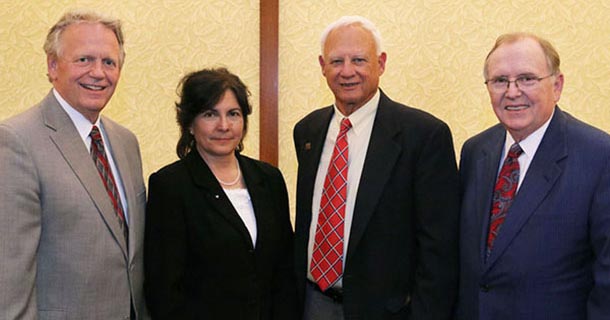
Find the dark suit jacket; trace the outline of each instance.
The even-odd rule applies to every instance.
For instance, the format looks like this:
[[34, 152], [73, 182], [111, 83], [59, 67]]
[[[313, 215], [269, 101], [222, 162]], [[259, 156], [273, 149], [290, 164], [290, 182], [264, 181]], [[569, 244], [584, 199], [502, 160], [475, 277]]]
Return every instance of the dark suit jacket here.
[[488, 261], [484, 263], [485, 239], [487, 234], [492, 195], [505, 138], [506, 130], [499, 124], [468, 140], [464, 145], [461, 158], [461, 181], [464, 191], [461, 218], [461, 272], [458, 317], [464, 320], [505, 320], [534, 319], [593, 320], [610, 319], [610, 136], [578, 120], [557, 108], [499, 233]]
[[[457, 287], [458, 225], [459, 198], [457, 169], [450, 130], [445, 123], [422, 111], [393, 102], [382, 92], [376, 115], [355, 205], [343, 279], [345, 319], [448, 319], [454, 305]], [[299, 164], [298, 172], [295, 238], [295, 266], [299, 296], [303, 302], [307, 268], [307, 251], [315, 178], [329, 123], [334, 109], [330, 106], [310, 113], [294, 127], [294, 138]]]
[[237, 155], [255, 212], [257, 227], [257, 243], [254, 249], [248, 230], [212, 173], [197, 151], [192, 151], [185, 158], [165, 167], [150, 176], [145, 239], [145, 295], [153, 319], [294, 319], [294, 286], [292, 270], [292, 246], [293, 235], [289, 217], [288, 196], [283, 178], [279, 170], [265, 163]]

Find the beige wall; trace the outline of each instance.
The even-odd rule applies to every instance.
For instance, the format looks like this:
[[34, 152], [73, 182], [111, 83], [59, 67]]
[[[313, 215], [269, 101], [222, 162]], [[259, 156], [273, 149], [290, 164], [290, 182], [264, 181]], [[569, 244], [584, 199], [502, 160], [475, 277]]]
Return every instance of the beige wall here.
[[66, 10], [76, 8], [92, 8], [119, 18], [123, 21], [126, 40], [126, 61], [115, 94], [103, 113], [131, 129], [139, 138], [143, 157], [145, 178], [164, 165], [176, 160], [175, 149], [178, 133], [175, 117], [174, 103], [177, 99], [176, 88], [179, 79], [188, 72], [211, 66], [224, 66], [237, 73], [248, 86], [253, 95], [254, 111], [246, 145], [246, 154], [258, 157], [258, 106], [259, 74], [258, 67], [259, 37], [258, 33], [259, 15], [258, 0], [208, 0], [202, 1], [162, 0], [90, 0], [86, 1], [0, 0], [0, 113], [0, 120], [25, 109], [41, 100], [51, 87], [46, 78], [46, 61], [42, 47], [47, 31]]
[[482, 74], [483, 60], [499, 34], [514, 31], [530, 31], [547, 38], [555, 45], [562, 59], [561, 68], [565, 75], [564, 92], [558, 105], [581, 119], [610, 132], [610, 7], [607, 0], [550, 0], [534, 1], [522, 0], [500, 1], [472, 0], [457, 1], [443, 0], [372, 0], [368, 1], [338, 0], [318, 2], [283, 0], [280, 9], [280, 166], [293, 190], [296, 183], [296, 159], [292, 142], [292, 126], [303, 116], [314, 109], [332, 103], [333, 99], [319, 68], [317, 58], [320, 52], [319, 35], [326, 25], [342, 15], [353, 14], [363, 15], [375, 22], [382, 33], [388, 58], [381, 86], [391, 98], [432, 113], [448, 123], [452, 130], [457, 154], [466, 139], [497, 122], [490, 105]]
[[[381, 85], [391, 98], [430, 112], [447, 122], [452, 129], [457, 153], [466, 139], [496, 122], [490, 107], [481, 72], [484, 57], [499, 34], [512, 31], [531, 31], [549, 39], [559, 51], [566, 80], [560, 106], [583, 120], [610, 132], [610, 39], [610, 5], [606, 0], [500, 1], [469, 0], [465, 1], [434, 0], [406, 1], [401, 0], [341, 1], [280, 0], [280, 125], [280, 166], [286, 177], [291, 196], [296, 182], [296, 162], [292, 140], [292, 128], [296, 121], [313, 109], [332, 103], [333, 99], [318, 66], [319, 34], [327, 24], [344, 14], [358, 14], [368, 17], [377, 24], [384, 38], [388, 61]], [[225, 66], [241, 76], [251, 89], [254, 108], [245, 154], [258, 157], [258, 40], [258, 2], [253, 0], [162, 1], [158, 0], [54, 1], [0, 1], [0, 120], [25, 109], [42, 98], [50, 88], [45, 76], [46, 68], [42, 45], [47, 30], [66, 9], [77, 7], [95, 8], [121, 18], [125, 24], [127, 59], [117, 91], [104, 113], [132, 129], [141, 140], [145, 176], [176, 159], [174, 150], [177, 133], [174, 117], [175, 87], [182, 74], [207, 66]]]

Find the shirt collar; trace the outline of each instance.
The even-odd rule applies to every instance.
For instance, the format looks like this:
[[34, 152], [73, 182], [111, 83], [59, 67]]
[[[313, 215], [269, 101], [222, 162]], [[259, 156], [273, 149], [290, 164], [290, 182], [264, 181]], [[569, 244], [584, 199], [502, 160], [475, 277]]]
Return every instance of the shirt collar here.
[[[553, 112], [547, 121], [539, 128], [520, 142], [519, 144], [524, 154], [528, 156], [532, 160], [537, 150], [554, 114], [555, 110], [553, 108]], [[516, 142], [507, 130], [506, 137], [504, 147], [504, 155], [508, 154], [509, 148]]]
[[66, 112], [74, 124], [77, 130], [83, 141], [86, 141], [91, 131], [93, 125], [95, 125], [102, 130], [100, 123], [100, 118], [99, 116], [93, 124], [79, 112], [75, 109], [66, 101], [63, 98], [53, 87], [53, 93], [60, 105]]
[[378, 88], [375, 95], [367, 102], [361, 107], [347, 117], [344, 116], [339, 110], [335, 104], [333, 105], [334, 109], [334, 113], [332, 121], [336, 123], [337, 127], [340, 127], [341, 122], [343, 118], [348, 118], [352, 125], [351, 131], [358, 136], [359, 131], [363, 130], [362, 128], [363, 124], [372, 118], [375, 114], [378, 108], [380, 97], [380, 92]]

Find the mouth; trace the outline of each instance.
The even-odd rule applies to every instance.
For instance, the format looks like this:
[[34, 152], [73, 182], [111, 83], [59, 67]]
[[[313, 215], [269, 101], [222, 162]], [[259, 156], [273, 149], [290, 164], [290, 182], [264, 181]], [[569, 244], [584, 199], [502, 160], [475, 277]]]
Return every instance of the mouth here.
[[510, 111], [519, 111], [524, 110], [530, 107], [527, 105], [508, 105], [504, 107], [505, 110]]
[[340, 83], [341, 87], [346, 88], [352, 88], [358, 85], [360, 83]]
[[107, 86], [94, 85], [90, 84], [80, 84], [80, 86], [88, 90], [97, 91], [101, 91], [105, 89], [106, 89]]

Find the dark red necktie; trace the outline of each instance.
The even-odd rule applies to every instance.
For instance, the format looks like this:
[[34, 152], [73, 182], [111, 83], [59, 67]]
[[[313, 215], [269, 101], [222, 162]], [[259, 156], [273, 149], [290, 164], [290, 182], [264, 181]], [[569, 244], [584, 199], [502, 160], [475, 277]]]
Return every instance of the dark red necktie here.
[[90, 134], [91, 142], [90, 153], [109, 196], [125, 238], [127, 241], [128, 235], [128, 230], [122, 205], [121, 206], [120, 196], [109, 163], [107, 156], [106, 156], [104, 144], [99, 130], [97, 126], [93, 126]]
[[495, 185], [493, 196], [489, 231], [487, 241], [487, 257], [491, 252], [494, 241], [498, 234], [501, 226], [505, 220], [506, 214], [511, 205], [516, 192], [520, 173], [520, 168], [518, 158], [524, 150], [515, 142], [511, 147], [501, 169]]
[[347, 132], [351, 127], [350, 119], [344, 118], [341, 123], [340, 129], [329, 165], [323, 188], [311, 262], [311, 273], [313, 278], [323, 292], [339, 280], [343, 272], [344, 232], [344, 224], [347, 189], [348, 165], [348, 149]]

